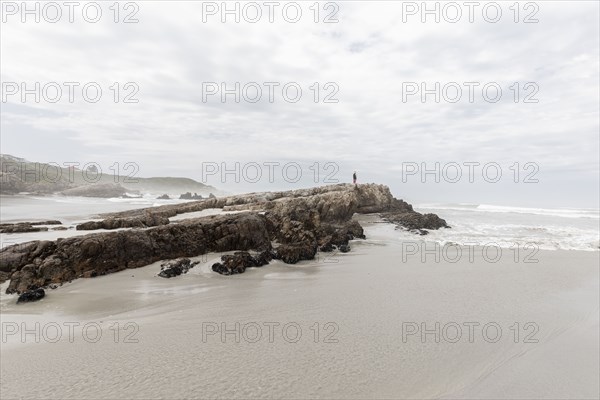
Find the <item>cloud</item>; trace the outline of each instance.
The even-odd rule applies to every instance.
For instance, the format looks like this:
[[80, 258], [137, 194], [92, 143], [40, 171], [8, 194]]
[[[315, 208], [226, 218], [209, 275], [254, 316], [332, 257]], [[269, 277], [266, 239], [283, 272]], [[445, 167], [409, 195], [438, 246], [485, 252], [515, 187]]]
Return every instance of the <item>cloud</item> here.
[[[486, 23], [477, 12], [475, 23], [421, 22], [417, 15], [402, 23], [402, 2], [339, 2], [338, 23], [314, 23], [312, 10], [303, 2], [303, 20], [292, 25], [275, 13], [275, 21], [221, 23], [218, 15], [202, 23], [202, 2], [140, 2], [137, 24], [114, 23], [107, 5], [100, 23], [90, 24], [78, 18], [75, 23], [21, 23], [17, 16], [2, 24], [1, 82], [96, 82], [103, 88], [102, 100], [92, 105], [80, 99], [70, 104], [65, 97], [55, 104], [27, 101], [24, 105], [16, 95], [1, 105], [2, 151], [35, 160], [60, 162], [66, 153], [110, 165], [115, 161], [137, 161], [144, 176], [171, 174], [198, 178], [197, 165], [203, 161], [232, 162], [262, 161], [338, 163], [342, 180], [357, 168], [365, 179], [378, 179], [398, 189], [397, 169], [406, 161], [493, 161], [508, 165], [533, 161], [552, 178], [552, 171], [574, 171], [549, 180], [554, 185], [581, 179], [582, 174], [596, 181], [581, 185], [576, 193], [560, 193], [561, 202], [568, 205], [583, 201], [598, 203], [599, 97], [599, 53], [598, 2], [539, 3], [538, 24], [515, 23], [507, 2], [500, 23]], [[424, 104], [417, 95], [404, 102], [402, 98], [404, 82], [442, 83], [457, 82], [464, 91], [459, 103], [435, 102], [430, 94]], [[203, 82], [224, 83], [228, 89], [254, 82], [261, 87], [263, 95], [259, 102], [234, 102], [231, 94], [223, 104], [218, 95], [203, 103]], [[133, 81], [139, 88], [137, 104], [115, 103], [111, 85], [118, 81], [121, 101], [128, 92], [122, 85]], [[499, 103], [488, 103], [481, 97], [481, 86], [496, 81], [503, 90]], [[285, 102], [281, 89], [286, 83], [295, 82], [302, 88], [302, 99], [296, 103]], [[228, 182], [209, 182], [233, 190], [269, 190], [275, 185], [267, 182], [244, 186]], [[497, 199], [507, 205], [518, 196], [519, 187], [508, 187]], [[523, 88], [528, 81], [538, 84], [537, 103], [522, 103], [523, 98], [534, 91]], [[464, 188], [464, 201], [473, 201], [484, 189], [476, 184]], [[465, 100], [468, 94], [463, 82], [480, 82], [473, 104]], [[426, 192], [433, 197], [436, 187], [413, 186], [415, 198]], [[267, 82], [278, 82], [273, 103], [269, 102]], [[538, 195], [539, 202], [547, 201], [551, 183]], [[519, 82], [519, 103], [514, 102], [513, 82]], [[314, 102], [315, 82], [319, 82], [319, 102]], [[444, 201], [444, 191], [440, 189], [433, 200]], [[322, 102], [329, 93], [338, 103]], [[321, 20], [333, 10], [320, 10]]]

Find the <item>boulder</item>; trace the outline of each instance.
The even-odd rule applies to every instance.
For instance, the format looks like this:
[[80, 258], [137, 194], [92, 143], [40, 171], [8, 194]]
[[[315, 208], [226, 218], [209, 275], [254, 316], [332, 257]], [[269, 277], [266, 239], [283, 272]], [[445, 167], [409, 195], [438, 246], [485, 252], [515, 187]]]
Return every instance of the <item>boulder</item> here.
[[222, 275], [230, 275], [244, 273], [247, 268], [254, 267], [260, 267], [269, 263], [272, 259], [272, 255], [270, 251], [264, 251], [254, 256], [245, 251], [238, 251], [231, 255], [225, 255], [221, 256], [221, 262], [212, 265], [212, 270]]
[[161, 264], [161, 272], [157, 275], [164, 278], [169, 278], [181, 275], [186, 273], [192, 268], [200, 262], [193, 262], [188, 258], [180, 258], [175, 260], [166, 262]]
[[35, 289], [27, 291], [23, 293], [19, 296], [17, 300], [17, 304], [25, 302], [31, 302], [41, 300], [44, 296], [45, 298], [45, 293], [44, 289], [40, 288]]

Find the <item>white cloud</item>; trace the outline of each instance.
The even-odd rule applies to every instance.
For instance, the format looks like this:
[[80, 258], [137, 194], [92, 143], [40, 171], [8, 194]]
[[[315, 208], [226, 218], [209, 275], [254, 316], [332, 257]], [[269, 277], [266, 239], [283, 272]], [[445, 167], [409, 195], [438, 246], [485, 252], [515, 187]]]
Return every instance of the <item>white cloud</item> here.
[[[398, 170], [402, 162], [496, 161], [508, 167], [513, 162], [537, 162], [547, 180], [528, 192], [528, 199], [548, 200], [547, 194], [557, 190], [557, 204], [598, 203], [599, 99], [599, 35], [597, 2], [539, 2], [538, 24], [513, 23], [509, 3], [502, 3], [504, 15], [498, 24], [487, 23], [476, 13], [476, 23], [421, 23], [416, 16], [403, 24], [401, 2], [339, 2], [338, 24], [312, 23], [308, 3], [302, 3], [306, 18], [294, 25], [277, 18], [277, 23], [219, 23], [216, 16], [203, 25], [200, 2], [139, 1], [138, 24], [114, 24], [104, 2], [105, 15], [100, 23], [22, 23], [12, 15], [1, 27], [1, 82], [98, 82], [104, 90], [100, 103], [22, 103], [15, 95], [2, 105], [2, 151], [40, 161], [64, 161], [65, 154], [110, 165], [115, 161], [138, 161], [143, 176], [173, 174], [200, 178], [196, 167], [203, 161], [298, 161], [308, 165], [332, 161], [340, 164], [340, 180], [357, 168], [365, 179], [378, 179], [399, 190]], [[300, 103], [286, 103], [278, 92], [275, 103], [222, 103], [216, 99], [207, 104], [202, 102], [202, 82], [236, 82], [298, 82], [304, 91]], [[402, 103], [402, 82], [498, 82], [504, 91], [501, 102], [489, 105], [478, 94], [475, 103], [419, 102], [416, 97]], [[478, 185], [461, 186], [464, 199], [441, 186], [413, 184], [410, 189], [415, 199], [475, 201], [483, 189]], [[138, 104], [113, 103], [109, 86], [114, 82], [134, 82], [139, 85]], [[339, 87], [338, 104], [313, 103], [310, 87], [314, 82], [335, 82]], [[535, 82], [539, 87], [538, 104], [513, 103], [512, 82]], [[523, 201], [519, 186], [510, 186], [497, 195], [498, 202]], [[232, 190], [270, 190], [269, 182], [246, 186], [208, 182]], [[557, 185], [581, 182], [574, 194], [557, 189]], [[57, 148], [48, 147], [54, 138]]]

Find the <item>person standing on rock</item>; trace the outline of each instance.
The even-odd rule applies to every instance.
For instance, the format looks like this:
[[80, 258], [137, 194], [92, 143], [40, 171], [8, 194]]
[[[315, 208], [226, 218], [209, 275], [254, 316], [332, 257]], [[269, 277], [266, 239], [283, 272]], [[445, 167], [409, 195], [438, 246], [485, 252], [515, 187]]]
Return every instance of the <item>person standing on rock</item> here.
[[357, 182], [357, 176], [356, 171], [354, 171], [353, 176], [353, 182], [356, 186]]

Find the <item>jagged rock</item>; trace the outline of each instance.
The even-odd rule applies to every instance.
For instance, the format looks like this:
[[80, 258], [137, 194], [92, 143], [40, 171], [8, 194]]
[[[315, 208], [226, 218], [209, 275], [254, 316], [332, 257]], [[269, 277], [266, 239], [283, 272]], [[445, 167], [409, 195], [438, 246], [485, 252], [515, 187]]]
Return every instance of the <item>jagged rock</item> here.
[[168, 194], [164, 194], [158, 197], [157, 198], [157, 199], [164, 200], [170, 200], [170, 198]]
[[146, 212], [143, 216], [128, 218], [110, 218], [99, 221], [89, 221], [76, 226], [76, 230], [89, 230], [106, 229], [108, 230], [122, 228], [144, 228], [169, 224], [169, 218], [159, 213]]
[[209, 194], [208, 198], [212, 199], [216, 199], [216, 197], [213, 193], [209, 193]]
[[187, 199], [191, 200], [202, 199], [204, 198], [196, 193], [195, 192], [192, 196], [191, 192], [187, 192], [185, 193], [180, 195], [179, 199]]
[[351, 249], [349, 245], [346, 244], [344, 245], [339, 246], [339, 248], [340, 252], [345, 253], [349, 252]]
[[276, 250], [273, 258], [281, 260], [288, 264], [294, 264], [300, 261], [305, 260], [311, 260], [315, 257], [317, 250], [316, 244], [304, 242], [300, 243], [290, 244], [281, 244]]
[[254, 213], [239, 213], [198, 218], [183, 221], [177, 224], [164, 225], [143, 230], [127, 230], [96, 233], [52, 241], [35, 241], [7, 247], [0, 250], [0, 271], [11, 272], [11, 279], [6, 293], [20, 293], [31, 287], [42, 287], [54, 283], [66, 282], [94, 271], [99, 275], [115, 272], [128, 268], [135, 268], [150, 264], [159, 260], [195, 256], [211, 252], [221, 252], [254, 249], [261, 251], [271, 249], [271, 244], [264, 216]]
[[398, 212], [390, 212], [382, 214], [382, 216], [385, 220], [403, 227], [409, 230], [418, 232], [422, 234], [420, 231], [424, 229], [431, 229], [448, 228], [446, 221], [435, 214], [430, 213], [426, 214], [422, 214], [415, 212], [409, 212], [402, 211]]
[[47, 221], [26, 222], [10, 223], [6, 223], [0, 224], [0, 233], [16, 233], [33, 232], [48, 231], [48, 227], [42, 227], [39, 225], [61, 225], [61, 221], [55, 220], [49, 220]]
[[[53, 241], [36, 241], [0, 249], [0, 271], [10, 275], [11, 280], [6, 293], [20, 293], [31, 287], [42, 287], [54, 283], [66, 282], [81, 276], [100, 275], [147, 265], [159, 260], [198, 256], [210, 252], [244, 251], [251, 250], [266, 252], [258, 256], [230, 255], [212, 268], [221, 274], [241, 273], [249, 266], [265, 265], [272, 257], [290, 263], [313, 259], [318, 250], [349, 249], [349, 240], [364, 237], [363, 228], [351, 217], [356, 213], [380, 213], [391, 222], [412, 230], [433, 229], [447, 226], [444, 220], [433, 214], [416, 213], [408, 203], [394, 198], [386, 186], [373, 184], [340, 184], [313, 188], [289, 191], [229, 196], [108, 214], [103, 221], [81, 224], [77, 229], [113, 229], [117, 227], [136, 227], [149, 228], [97, 233]], [[168, 217], [203, 210], [216, 207], [241, 213], [186, 219], [168, 225]]]
[[47, 227], [34, 226], [30, 223], [18, 223], [14, 224], [4, 224], [0, 228], [0, 233], [16, 233], [35, 232], [48, 231]]
[[164, 278], [169, 278], [184, 274], [188, 272], [192, 268], [200, 262], [191, 262], [191, 260], [187, 258], [180, 258], [175, 260], [166, 262], [161, 264], [161, 272], [157, 275]]
[[225, 255], [221, 256], [221, 262], [212, 265], [212, 270], [223, 275], [230, 275], [243, 273], [247, 268], [254, 267], [260, 267], [269, 263], [272, 259], [272, 255], [270, 251], [264, 251], [254, 257], [249, 253], [245, 251], [239, 251], [231, 255]]
[[44, 289], [40, 288], [38, 288], [33, 290], [27, 291], [23, 293], [19, 296], [17, 300], [17, 304], [25, 302], [30, 302], [37, 301], [45, 297], [45, 293]]

